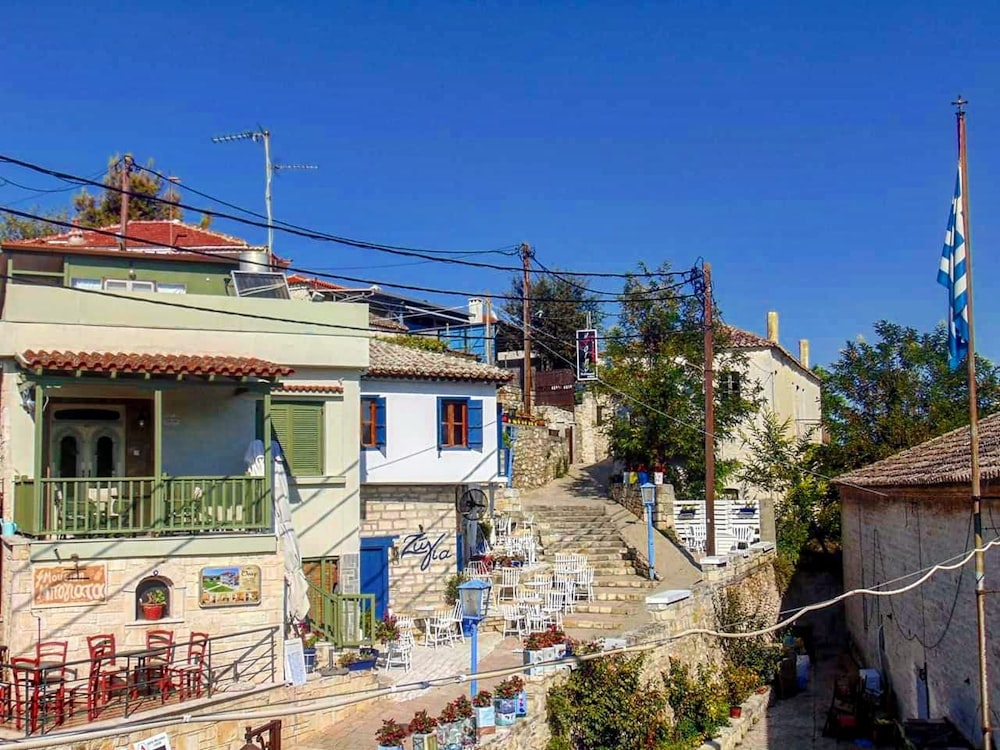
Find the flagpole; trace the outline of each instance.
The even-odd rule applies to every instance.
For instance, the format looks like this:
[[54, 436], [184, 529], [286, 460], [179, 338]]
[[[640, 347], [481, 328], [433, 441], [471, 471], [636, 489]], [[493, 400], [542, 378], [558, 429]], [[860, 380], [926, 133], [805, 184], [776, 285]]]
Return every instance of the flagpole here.
[[964, 213], [966, 286], [968, 321], [967, 373], [969, 398], [971, 471], [971, 496], [974, 527], [977, 628], [979, 662], [981, 721], [983, 739], [982, 750], [989, 750], [993, 747], [989, 701], [989, 685], [987, 667], [987, 648], [985, 566], [983, 543], [982, 503], [979, 449], [980, 445], [974, 331], [972, 262], [971, 249], [971, 221], [969, 208], [968, 177], [966, 145], [966, 126], [964, 105], [969, 103], [960, 96], [953, 103], [956, 107], [958, 147], [961, 176], [962, 208]]

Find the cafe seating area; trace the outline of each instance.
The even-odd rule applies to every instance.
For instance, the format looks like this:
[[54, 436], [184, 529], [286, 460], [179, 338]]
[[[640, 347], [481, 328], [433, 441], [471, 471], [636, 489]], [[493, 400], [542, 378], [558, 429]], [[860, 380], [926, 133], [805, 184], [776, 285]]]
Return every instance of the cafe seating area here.
[[145, 633], [145, 646], [120, 648], [111, 632], [86, 636], [87, 659], [67, 660], [70, 641], [53, 639], [38, 641], [31, 652], [10, 659], [6, 647], [0, 648], [0, 718], [2, 725], [30, 736], [73, 723], [87, 723], [104, 719], [128, 716], [140, 710], [199, 697], [211, 691], [209, 634], [195, 631], [184, 634], [165, 629], [151, 629]]

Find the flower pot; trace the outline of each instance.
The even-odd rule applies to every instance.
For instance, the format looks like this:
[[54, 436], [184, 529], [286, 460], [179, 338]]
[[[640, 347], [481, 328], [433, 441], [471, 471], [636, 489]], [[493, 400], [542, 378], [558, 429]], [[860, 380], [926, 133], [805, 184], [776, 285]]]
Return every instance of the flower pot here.
[[347, 665], [348, 671], [366, 671], [374, 668], [376, 664], [376, 659], [370, 658], [365, 659], [353, 662]]
[[412, 735], [412, 750], [438, 750], [437, 733], [419, 734], [416, 733]]
[[141, 604], [144, 620], [160, 620], [163, 615], [165, 604], [161, 603], [143, 603]]
[[729, 714], [730, 718], [737, 719], [741, 718], [742, 714], [742, 706], [737, 705], [735, 706], [731, 706], [729, 710]]
[[378, 745], [378, 750], [405, 750], [404, 745], [396, 745], [390, 746]]
[[475, 713], [475, 724], [477, 731], [477, 736], [481, 738], [495, 733], [496, 719], [494, 706], [486, 707], [474, 707]]
[[[539, 649], [533, 650], [523, 649], [523, 663], [526, 665], [534, 665], [546, 660], [546, 649]], [[538, 666], [528, 666], [524, 673], [530, 676], [537, 676], [544, 673], [545, 668]]]
[[477, 733], [475, 721], [474, 715], [461, 720], [462, 732], [462, 748], [474, 747], [477, 743]]
[[303, 649], [304, 663], [306, 672], [310, 673], [315, 670], [316, 662], [316, 647], [308, 647]]
[[495, 714], [495, 726], [510, 726], [514, 724], [516, 718], [517, 698], [496, 698], [494, 702]]
[[461, 750], [462, 746], [464, 722], [460, 721], [446, 724], [440, 724], [437, 728], [437, 732], [438, 750]]
[[518, 693], [516, 700], [516, 708], [515, 712], [517, 717], [523, 717], [527, 716], [528, 708], [526, 691], [523, 690]]

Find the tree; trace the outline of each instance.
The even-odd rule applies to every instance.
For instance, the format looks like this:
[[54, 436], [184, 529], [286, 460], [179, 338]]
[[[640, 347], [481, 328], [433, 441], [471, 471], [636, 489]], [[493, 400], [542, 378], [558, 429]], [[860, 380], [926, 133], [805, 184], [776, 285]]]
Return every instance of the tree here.
[[[29, 219], [3, 213], [0, 217], [0, 241], [13, 241], [34, 239], [66, 231], [63, 226], [46, 222], [40, 219]], [[64, 222], [68, 220], [68, 214], [66, 210], [44, 211], [37, 207], [26, 209], [25, 213], [42, 216]]]
[[[532, 366], [540, 370], [575, 368], [576, 356], [575, 342], [577, 330], [587, 328], [589, 314], [592, 327], [598, 327], [604, 316], [596, 295], [588, 290], [582, 279], [556, 271], [550, 275], [541, 276], [532, 282], [530, 290], [533, 334], [538, 344], [532, 351]], [[515, 276], [501, 309], [504, 315], [520, 324], [523, 319], [523, 279], [519, 276]], [[500, 325], [498, 332], [498, 351], [519, 351], [523, 345], [523, 334], [520, 326]]]
[[[609, 363], [602, 376], [620, 405], [609, 430], [613, 456], [632, 464], [662, 464], [680, 494], [702, 492], [705, 478], [703, 342], [702, 302], [673, 288], [670, 276], [638, 277], [629, 277], [622, 293], [619, 323], [608, 332], [604, 357]], [[758, 387], [742, 376], [740, 389], [715, 391], [715, 432], [717, 443], [732, 437], [740, 424], [759, 407]], [[727, 349], [729, 338], [726, 327], [716, 324], [713, 333], [717, 356], [716, 369], [745, 376], [747, 365], [745, 356]], [[720, 460], [717, 464], [717, 482], [720, 486], [734, 465]], [[657, 272], [667, 275], [670, 266], [664, 265]]]
[[[130, 220], [159, 220], [182, 219], [183, 215], [179, 206], [180, 196], [176, 189], [161, 178], [149, 172], [133, 168], [130, 174], [128, 214]], [[77, 219], [82, 227], [101, 227], [119, 224], [122, 194], [118, 190], [106, 188], [98, 195], [92, 195], [85, 189], [73, 199]], [[121, 188], [125, 158], [115, 154], [109, 159], [108, 171], [103, 180], [104, 185], [114, 188]], [[151, 170], [154, 163], [151, 158], [146, 164]], [[151, 199], [159, 198], [168, 203]]]
[[[881, 319], [874, 326], [877, 340], [873, 345], [861, 339], [847, 343], [836, 362], [827, 370], [817, 369], [823, 379], [823, 416], [830, 438], [825, 457], [827, 469], [837, 473], [869, 464], [968, 423], [968, 392], [965, 366], [953, 371], [948, 368], [947, 332], [942, 324], [928, 334]], [[980, 414], [987, 415], [1000, 409], [1000, 370], [985, 358], [977, 357], [977, 381]]]

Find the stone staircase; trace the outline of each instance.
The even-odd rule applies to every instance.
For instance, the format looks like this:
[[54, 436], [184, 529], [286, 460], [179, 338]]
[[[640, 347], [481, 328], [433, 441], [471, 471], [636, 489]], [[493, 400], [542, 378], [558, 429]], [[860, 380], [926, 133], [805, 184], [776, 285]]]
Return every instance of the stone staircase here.
[[629, 551], [605, 512], [602, 505], [584, 504], [533, 505], [526, 511], [533, 513], [542, 548], [539, 560], [554, 565], [556, 553], [577, 553], [586, 555], [589, 564], [595, 567], [594, 593], [596, 599], [591, 602], [577, 602], [575, 611], [564, 613], [564, 626], [567, 631], [618, 631], [631, 624], [645, 612], [645, 596], [655, 587], [635, 566]]

